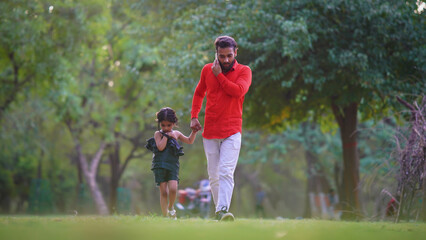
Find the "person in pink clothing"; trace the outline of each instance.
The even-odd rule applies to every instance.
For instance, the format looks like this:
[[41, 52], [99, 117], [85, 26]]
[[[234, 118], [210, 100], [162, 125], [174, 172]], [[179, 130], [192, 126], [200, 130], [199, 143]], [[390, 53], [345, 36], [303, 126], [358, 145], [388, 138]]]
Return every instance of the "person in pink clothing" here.
[[207, 96], [204, 122], [203, 139], [203, 143], [208, 165], [208, 171], [210, 184], [216, 211], [216, 216], [218, 220], [225, 221], [234, 221], [234, 216], [229, 212], [234, 184], [234, 173], [238, 160], [241, 144], [242, 120], [242, 113], [244, 98], [251, 84], [252, 78], [252, 73], [249, 67], [238, 63], [236, 59], [238, 47], [236, 42], [231, 36], [220, 36], [215, 40], [214, 44], [216, 52], [216, 57], [213, 63], [206, 64], [202, 69], [200, 79], [194, 93], [191, 114], [191, 122], [190, 127], [195, 131], [201, 130], [202, 127], [198, 119], [198, 115], [201, 109], [204, 97]]

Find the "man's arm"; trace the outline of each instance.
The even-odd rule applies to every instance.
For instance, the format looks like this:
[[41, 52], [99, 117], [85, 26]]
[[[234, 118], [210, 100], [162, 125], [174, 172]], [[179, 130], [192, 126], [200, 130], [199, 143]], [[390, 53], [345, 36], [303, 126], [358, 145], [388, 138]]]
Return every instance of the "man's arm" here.
[[204, 97], [206, 92], [205, 73], [205, 69], [204, 67], [201, 73], [200, 79], [195, 89], [195, 91], [193, 97], [191, 114], [191, 118], [198, 118], [198, 115], [201, 109]]
[[244, 67], [241, 72], [236, 81], [237, 82], [233, 82], [228, 79], [223, 73], [218, 73], [217, 78], [223, 90], [229, 95], [233, 97], [240, 97], [244, 96], [247, 92], [251, 84], [252, 80], [252, 73], [249, 67]]
[[193, 97], [191, 113], [191, 121], [190, 126], [193, 130], [197, 131], [201, 130], [202, 127], [198, 120], [198, 115], [201, 109], [204, 97], [205, 97], [206, 90], [205, 75], [205, 70], [206, 68], [204, 67], [201, 72], [200, 80], [199, 81], [195, 90]]

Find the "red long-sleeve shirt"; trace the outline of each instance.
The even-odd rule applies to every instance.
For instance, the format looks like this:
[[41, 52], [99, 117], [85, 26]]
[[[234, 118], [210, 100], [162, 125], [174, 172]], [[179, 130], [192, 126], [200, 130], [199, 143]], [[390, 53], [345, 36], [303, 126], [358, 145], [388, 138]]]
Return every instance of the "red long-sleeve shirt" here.
[[238, 64], [236, 60], [233, 68], [226, 73], [221, 73], [216, 77], [211, 70], [212, 63], [206, 64], [201, 71], [201, 76], [198, 84], [195, 90], [192, 103], [191, 118], [197, 118], [203, 103], [204, 96], [207, 95], [205, 115], [203, 137], [209, 139], [220, 139], [225, 138], [242, 131], [242, 109], [245, 95], [248, 90], [252, 80], [252, 74], [251, 69], [246, 65]]

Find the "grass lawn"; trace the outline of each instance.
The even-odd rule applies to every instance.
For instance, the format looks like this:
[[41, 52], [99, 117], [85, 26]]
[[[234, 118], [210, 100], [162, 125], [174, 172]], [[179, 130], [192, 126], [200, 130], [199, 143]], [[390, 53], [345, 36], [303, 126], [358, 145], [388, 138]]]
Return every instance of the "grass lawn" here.
[[355, 239], [366, 240], [370, 239], [377, 240], [414, 240], [419, 239], [426, 240], [426, 223], [403, 223], [397, 224], [386, 222], [343, 222], [320, 220], [272, 220], [250, 219], [238, 219], [234, 222], [216, 222], [212, 220], [190, 219], [184, 219], [175, 221], [158, 217], [134, 216], [111, 216], [107, 217], [89, 216], [80, 216], [76, 217], [66, 216], [50, 216], [46, 217], [26, 216], [0, 216], [0, 240], [18, 240], [22, 239], [37, 240], [98, 239], [104, 240], [113, 239], [121, 240], [132, 239], [174, 240], [179, 239], [186, 240], [195, 239], [199, 240], [210, 239], [218, 240], [233, 239], [240, 240], [293, 239], [322, 239], [326, 240], [335, 239], [350, 240]]

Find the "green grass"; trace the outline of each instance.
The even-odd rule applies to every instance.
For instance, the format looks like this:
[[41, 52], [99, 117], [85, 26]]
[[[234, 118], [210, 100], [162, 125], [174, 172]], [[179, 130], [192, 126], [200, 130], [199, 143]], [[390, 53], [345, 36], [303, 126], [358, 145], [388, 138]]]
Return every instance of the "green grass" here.
[[322, 239], [327, 240], [334, 239], [353, 240], [357, 239], [366, 240], [370, 239], [379, 240], [405, 240], [426, 239], [426, 223], [403, 223], [397, 224], [386, 222], [343, 222], [319, 220], [271, 220], [249, 219], [238, 219], [234, 222], [216, 222], [211, 220], [191, 219], [186, 219], [174, 221], [158, 217], [128, 216], [114, 216], [106, 217], [88, 216], [74, 217], [64, 216], [47, 217], [1, 216], [0, 221], [0, 240], [18, 240], [22, 239], [41, 240], [58, 240], [77, 239], [81, 240], [92, 239], [100, 239], [104, 240], [113, 239], [122, 240], [131, 239], [176, 240], [180, 239], [185, 240], [195, 239], [199, 240], [210, 239], [218, 240], [233, 239], [238, 240], [291, 239]]

